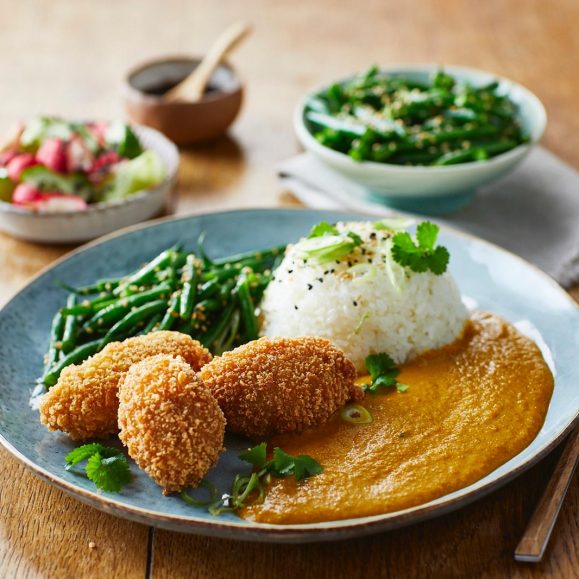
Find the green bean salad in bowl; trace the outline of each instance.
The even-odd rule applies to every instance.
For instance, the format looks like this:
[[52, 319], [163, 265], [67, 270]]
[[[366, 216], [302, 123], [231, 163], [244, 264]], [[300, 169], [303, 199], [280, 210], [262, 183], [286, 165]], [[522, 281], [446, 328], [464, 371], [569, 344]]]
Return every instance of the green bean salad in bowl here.
[[491, 74], [467, 68], [424, 65], [413, 67], [382, 69], [374, 66], [365, 72], [331, 84], [306, 96], [295, 111], [295, 128], [302, 145], [321, 161], [364, 187], [372, 197], [394, 207], [425, 213], [442, 213], [456, 209], [470, 201], [477, 187], [500, 177], [515, 167], [541, 137], [546, 124], [546, 114], [539, 100], [524, 87]]

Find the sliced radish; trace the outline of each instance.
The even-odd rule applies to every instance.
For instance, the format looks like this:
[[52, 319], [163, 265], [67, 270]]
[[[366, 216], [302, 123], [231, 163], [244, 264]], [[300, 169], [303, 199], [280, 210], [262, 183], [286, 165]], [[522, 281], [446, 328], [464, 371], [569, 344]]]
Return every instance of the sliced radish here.
[[13, 157], [8, 163], [6, 167], [7, 167], [8, 175], [12, 181], [17, 182], [20, 178], [23, 171], [28, 168], [37, 164], [37, 162], [34, 155], [28, 153], [24, 153]]
[[65, 141], [58, 139], [47, 139], [41, 145], [36, 154], [36, 158], [38, 162], [44, 165], [48, 168], [56, 172], [66, 173], [68, 171], [67, 154], [67, 147]]
[[9, 150], [2, 152], [0, 155], [0, 166], [2, 167], [6, 167], [10, 161], [20, 154], [15, 150]]
[[43, 194], [42, 192], [31, 185], [27, 183], [20, 183], [15, 189], [13, 193], [12, 199], [12, 203], [16, 205], [28, 205], [38, 200]]
[[64, 212], [84, 210], [87, 208], [87, 203], [83, 198], [73, 195], [66, 195], [55, 193], [43, 193], [40, 198], [39, 198], [31, 204], [31, 207], [42, 212]]

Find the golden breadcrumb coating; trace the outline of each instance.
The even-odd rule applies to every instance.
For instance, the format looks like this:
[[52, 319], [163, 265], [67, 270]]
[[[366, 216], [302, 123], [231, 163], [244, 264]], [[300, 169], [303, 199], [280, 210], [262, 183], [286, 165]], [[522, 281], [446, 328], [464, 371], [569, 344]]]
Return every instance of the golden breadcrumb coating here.
[[182, 490], [190, 486], [196, 486], [216, 462], [223, 447], [225, 428], [225, 419], [214, 397], [188, 364], [181, 359], [166, 355], [157, 355], [133, 365], [121, 381], [118, 394], [119, 400], [118, 422], [120, 430], [119, 437], [136, 463], [158, 484], [163, 487], [165, 494]]
[[225, 415], [228, 426], [233, 432], [244, 434], [253, 439], [260, 439], [277, 434], [297, 432], [322, 424], [348, 400], [360, 400], [363, 396], [363, 391], [354, 385], [356, 370], [351, 361], [326, 339], [309, 337], [297, 338], [271, 338], [265, 337], [244, 345], [215, 359], [201, 369], [200, 376], [216, 398]]
[[103, 438], [118, 431], [117, 418], [118, 403], [117, 394], [119, 381], [133, 364], [153, 355], [162, 354], [180, 355], [196, 372], [211, 359], [211, 353], [188, 335], [177, 332], [161, 331], [108, 344], [103, 350], [79, 365], [66, 367], [62, 372], [58, 381], [43, 398], [40, 407], [40, 420], [51, 430], [62, 430], [75, 440], [83, 440], [91, 438]]

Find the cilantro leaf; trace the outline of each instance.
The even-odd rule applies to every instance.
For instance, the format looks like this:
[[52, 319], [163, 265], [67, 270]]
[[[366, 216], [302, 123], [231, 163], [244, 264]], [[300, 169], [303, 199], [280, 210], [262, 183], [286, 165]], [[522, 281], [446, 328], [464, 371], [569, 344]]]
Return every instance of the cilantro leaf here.
[[438, 226], [430, 222], [426, 221], [421, 223], [417, 226], [416, 233], [416, 239], [421, 249], [425, 249], [432, 250], [437, 239], [439, 230]]
[[287, 476], [293, 474], [296, 480], [300, 481], [323, 472], [322, 466], [314, 459], [307, 455], [293, 456], [285, 452], [277, 446], [274, 450], [274, 457], [272, 467], [273, 473], [279, 476]]
[[65, 459], [67, 463], [64, 469], [68, 470], [73, 466], [83, 461], [88, 459], [95, 454], [98, 453], [105, 457], [115, 456], [121, 454], [120, 450], [114, 448], [106, 447], [99, 443], [89, 443], [76, 448], [66, 455]]
[[106, 447], [99, 443], [90, 443], [81, 446], [73, 450], [65, 457], [66, 463], [65, 469], [69, 470], [74, 466], [84, 461], [88, 461], [85, 467], [86, 476], [100, 489], [111, 492], [118, 492], [125, 485], [129, 483], [132, 477], [127, 460], [122, 451], [116, 448]]
[[240, 454], [239, 458], [254, 465], [256, 469], [250, 474], [237, 474], [233, 480], [230, 493], [217, 498], [217, 489], [213, 488], [211, 498], [207, 501], [202, 502], [190, 496], [185, 492], [181, 492], [181, 499], [193, 506], [207, 506], [210, 514], [217, 516], [225, 512], [234, 512], [246, 506], [263, 501], [272, 475], [282, 478], [293, 475], [298, 482], [323, 472], [323, 467], [314, 459], [307, 455], [292, 456], [278, 447], [274, 448], [272, 460], [267, 460], [267, 443], [263, 442]]
[[307, 455], [300, 455], [295, 457], [294, 476], [296, 480], [301, 481], [312, 476], [323, 473], [323, 467], [313, 458]]
[[274, 450], [273, 455], [274, 457], [272, 467], [273, 472], [279, 476], [286, 476], [292, 474], [295, 466], [294, 457], [284, 452], [281, 448], [277, 447]]
[[378, 353], [380, 354], [369, 355], [365, 360], [366, 367], [371, 377], [371, 384], [366, 387], [367, 392], [377, 393], [379, 387], [396, 387], [399, 392], [404, 392], [409, 388], [405, 385], [398, 383], [397, 378], [400, 372], [393, 359], [387, 353]]
[[435, 247], [439, 232], [439, 227], [431, 222], [426, 221], [419, 224], [416, 231], [416, 243], [411, 237], [409, 233], [405, 232], [397, 233], [393, 238], [393, 243], [391, 252], [393, 260], [405, 267], [409, 267], [413, 271], [419, 273], [428, 271], [429, 270], [436, 275], [441, 275], [446, 271], [449, 260], [449, 254], [446, 248], [441, 246]]
[[447, 268], [450, 256], [448, 250], [442, 246], [438, 246], [434, 251], [428, 258], [428, 267], [434, 274], [439, 275], [443, 274]]
[[129, 483], [132, 477], [128, 463], [124, 455], [118, 454], [104, 459], [98, 451], [89, 458], [86, 467], [86, 472], [87, 476], [98, 488], [108, 492], [119, 492], [123, 486]]
[[254, 465], [257, 469], [261, 469], [265, 466], [266, 460], [266, 452], [267, 446], [266, 442], [263, 442], [249, 449], [245, 452], [239, 455], [239, 458]]
[[322, 221], [313, 227], [308, 236], [308, 239], [319, 237], [323, 236], [327, 234], [334, 235], [338, 235], [339, 233], [336, 227], [325, 221]]

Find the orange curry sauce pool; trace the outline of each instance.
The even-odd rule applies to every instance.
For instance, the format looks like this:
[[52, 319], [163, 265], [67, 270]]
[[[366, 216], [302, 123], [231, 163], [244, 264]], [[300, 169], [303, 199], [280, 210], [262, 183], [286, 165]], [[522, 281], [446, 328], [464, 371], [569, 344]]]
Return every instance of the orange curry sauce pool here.
[[307, 454], [319, 460], [325, 471], [299, 484], [292, 478], [274, 479], [263, 503], [245, 508], [241, 516], [255, 521], [278, 524], [310, 523], [387, 513], [422, 504], [464, 487], [480, 479], [523, 450], [536, 436], [544, 421], [553, 389], [553, 377], [536, 345], [498, 317], [479, 313], [468, 323], [463, 337], [452, 345], [423, 355], [404, 366], [397, 380], [410, 386], [406, 393], [399, 393], [390, 388], [387, 393], [366, 396], [363, 404], [373, 416], [372, 423], [359, 425], [346, 423], [337, 414], [325, 425], [298, 435], [276, 437], [271, 443], [294, 455]]

